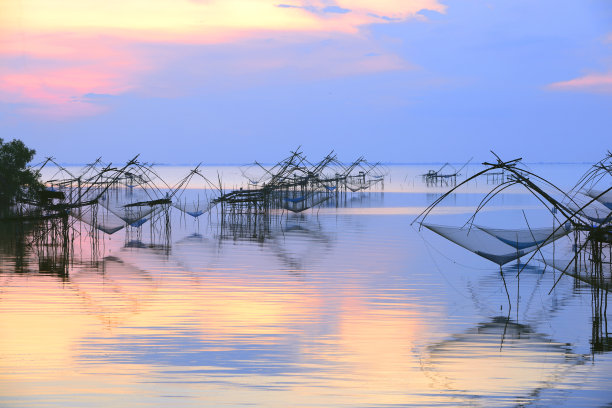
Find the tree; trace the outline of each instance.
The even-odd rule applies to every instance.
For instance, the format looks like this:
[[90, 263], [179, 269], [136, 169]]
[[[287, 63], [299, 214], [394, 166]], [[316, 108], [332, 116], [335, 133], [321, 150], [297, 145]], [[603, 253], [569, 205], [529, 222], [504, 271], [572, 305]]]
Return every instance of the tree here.
[[33, 158], [35, 154], [35, 150], [27, 148], [22, 141], [16, 139], [6, 143], [0, 137], [0, 207], [7, 207], [17, 202], [28, 201], [35, 200], [43, 189], [43, 185], [39, 180], [39, 173], [27, 167], [27, 165]]

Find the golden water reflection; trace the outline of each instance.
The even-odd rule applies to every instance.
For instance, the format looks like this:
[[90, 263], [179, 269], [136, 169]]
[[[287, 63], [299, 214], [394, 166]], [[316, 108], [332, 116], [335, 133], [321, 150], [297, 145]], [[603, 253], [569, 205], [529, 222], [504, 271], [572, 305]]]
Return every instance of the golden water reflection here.
[[427, 405], [471, 401], [473, 393], [481, 396], [482, 406], [495, 406], [499, 393], [512, 401], [528, 401], [530, 394], [580, 360], [561, 345], [532, 333], [525, 327], [509, 324], [503, 349], [499, 350], [504, 322], [494, 322], [423, 350], [417, 347], [433, 337], [431, 320], [442, 318], [441, 309], [422, 307], [399, 289], [374, 298], [368, 288], [353, 284], [332, 292], [315, 284], [265, 281], [264, 285], [241, 276], [228, 280], [218, 276], [192, 278], [178, 271], [167, 271], [166, 276], [137, 276], [136, 269], [113, 259], [104, 260], [104, 273], [80, 272], [66, 282], [51, 276], [12, 276], [3, 286], [0, 321], [2, 357], [0, 367], [3, 396], [16, 407], [24, 394], [29, 402], [38, 395], [44, 400], [69, 401], [76, 395], [99, 402], [113, 398], [128, 403], [135, 392], [153, 400], [163, 394], [187, 397], [188, 404], [237, 403], [254, 400], [265, 406], [302, 406], [410, 404]]

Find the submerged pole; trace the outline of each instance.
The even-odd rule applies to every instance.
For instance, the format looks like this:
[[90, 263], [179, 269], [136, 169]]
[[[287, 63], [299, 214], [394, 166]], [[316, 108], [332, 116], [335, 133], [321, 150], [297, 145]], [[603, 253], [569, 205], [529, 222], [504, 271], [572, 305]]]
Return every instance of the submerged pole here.
[[507, 297], [508, 301], [509, 308], [509, 312], [511, 309], [511, 302], [505, 278], [502, 267], [500, 264], [500, 274], [503, 282]]

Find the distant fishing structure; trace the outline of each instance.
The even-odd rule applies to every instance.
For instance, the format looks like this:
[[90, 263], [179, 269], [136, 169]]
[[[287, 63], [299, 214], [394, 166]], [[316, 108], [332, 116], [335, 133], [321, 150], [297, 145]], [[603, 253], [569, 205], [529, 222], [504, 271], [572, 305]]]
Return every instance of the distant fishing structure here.
[[[423, 179], [427, 186], [455, 186], [457, 183], [457, 177], [461, 175], [461, 171], [474, 159], [470, 158], [465, 164], [457, 170], [451, 164], [447, 162], [441, 167], [437, 170], [430, 169], [428, 172], [421, 175]], [[447, 168], [453, 169], [449, 172], [443, 173], [443, 170]]]
[[[257, 162], [242, 171], [246, 179], [242, 187], [227, 190], [220, 177], [214, 182], [202, 175], [200, 163], [172, 186], [163, 180], [152, 164], [138, 161], [138, 155], [120, 167], [103, 161], [99, 158], [76, 173], [65, 168], [50, 157], [41, 164], [39, 171], [50, 164], [58, 168], [50, 179], [45, 181], [47, 189], [43, 203], [20, 203], [18, 213], [35, 224], [28, 245], [35, 248], [46, 269], [67, 274], [73, 242], [78, 237], [87, 237], [95, 254], [100, 241], [100, 234], [109, 235], [125, 230], [125, 247], [141, 245], [143, 230], [147, 225], [151, 245], [162, 248], [171, 248], [171, 220], [170, 213], [173, 208], [194, 219], [215, 210], [222, 229], [231, 226], [230, 231], [257, 235], [268, 230], [272, 219], [286, 213], [300, 213], [318, 206], [332, 199], [340, 203], [340, 196], [379, 187], [383, 189], [385, 173], [379, 163], [369, 163], [362, 156], [346, 165], [332, 152], [316, 163], [310, 162], [299, 149], [269, 168]], [[205, 188], [200, 190], [197, 200], [184, 194], [194, 177], [204, 182]]]
[[[362, 157], [346, 165], [339, 161], [333, 151], [318, 162], [312, 163], [298, 150], [269, 169], [257, 162], [252, 166], [243, 172], [249, 182], [247, 187], [222, 193], [210, 203], [214, 205], [221, 205], [224, 213], [233, 214], [268, 214], [274, 211], [283, 210], [298, 213], [317, 206], [341, 193], [362, 191], [370, 189], [377, 185], [383, 186], [384, 175], [379, 163], [373, 164], [368, 162]], [[261, 172], [260, 176], [250, 176], [257, 171]]]

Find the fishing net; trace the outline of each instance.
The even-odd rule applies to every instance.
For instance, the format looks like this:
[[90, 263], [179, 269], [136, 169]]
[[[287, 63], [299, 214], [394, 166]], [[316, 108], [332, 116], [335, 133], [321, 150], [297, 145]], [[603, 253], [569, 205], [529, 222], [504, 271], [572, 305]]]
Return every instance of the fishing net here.
[[516, 249], [525, 249], [537, 245], [543, 245], [551, 242], [568, 234], [571, 230], [569, 224], [560, 228], [555, 228], [551, 227], [547, 228], [525, 229], [500, 229], [476, 226], [479, 229], [495, 237], [504, 243], [513, 247]]
[[329, 199], [332, 196], [326, 192], [311, 191], [306, 193], [299, 191], [287, 191], [279, 193], [277, 198], [280, 203], [280, 207], [296, 213], [305, 211], [322, 203]]
[[190, 202], [186, 200], [182, 200], [171, 204], [176, 208], [185, 213], [195, 218], [209, 211], [215, 204], [209, 201], [208, 202], [202, 201], [197, 200], [197, 201]]
[[593, 222], [601, 224], [611, 220], [612, 216], [611, 211], [603, 206], [599, 206], [597, 203], [593, 203], [585, 207], [579, 204], [578, 205], [570, 203], [567, 206], [569, 210], [575, 213], [579, 216], [583, 217]]
[[138, 227], [148, 220], [150, 215], [156, 210], [158, 206], [145, 204], [153, 199], [148, 191], [144, 189], [128, 189], [127, 191], [111, 192], [101, 197], [99, 202], [105, 208], [131, 226]]
[[72, 209], [70, 211], [71, 216], [95, 228], [108, 234], [113, 234], [121, 229], [125, 226], [125, 222], [114, 214], [102, 207], [90, 205]]
[[560, 271], [564, 271], [568, 275], [593, 286], [602, 287], [608, 290], [612, 289], [612, 265], [608, 262], [593, 263], [588, 261], [578, 261], [565, 259], [549, 258], [544, 258], [542, 261], [548, 266], [552, 267]]
[[371, 188], [373, 186], [382, 181], [382, 178], [373, 178], [365, 180], [359, 176], [349, 176], [345, 182], [346, 188], [353, 192], [355, 192]]
[[466, 249], [501, 266], [507, 263], [517, 259], [537, 248], [536, 246], [524, 249], [517, 249], [492, 235], [478, 228], [466, 228], [443, 226], [422, 223], [423, 226]]
[[612, 191], [598, 190], [597, 190], [592, 189], [585, 193], [591, 197], [595, 199], [604, 205], [609, 209], [612, 210]]

